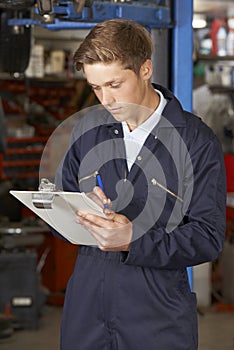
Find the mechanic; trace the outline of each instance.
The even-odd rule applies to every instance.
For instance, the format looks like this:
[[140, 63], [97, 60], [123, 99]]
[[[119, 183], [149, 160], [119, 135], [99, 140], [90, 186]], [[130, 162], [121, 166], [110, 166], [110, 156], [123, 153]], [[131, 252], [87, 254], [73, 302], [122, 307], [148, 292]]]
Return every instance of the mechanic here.
[[150, 82], [152, 71], [152, 44], [149, 33], [139, 24], [129, 20], [113, 19], [98, 24], [89, 33], [75, 52], [74, 59], [76, 70], [83, 70], [88, 83], [101, 103], [85, 112], [73, 130], [70, 146], [57, 173], [57, 186], [64, 191], [87, 192], [103, 207], [104, 217], [85, 212], [77, 211], [75, 219], [79, 225], [83, 225], [96, 240], [96, 246], [80, 246], [76, 265], [67, 286], [61, 327], [61, 350], [196, 350], [198, 345], [196, 296], [190, 289], [187, 272], [187, 267], [214, 260], [218, 257], [222, 249], [225, 231], [226, 188], [223, 155], [220, 144], [213, 132], [196, 116], [184, 110], [174, 95], [164, 87]]

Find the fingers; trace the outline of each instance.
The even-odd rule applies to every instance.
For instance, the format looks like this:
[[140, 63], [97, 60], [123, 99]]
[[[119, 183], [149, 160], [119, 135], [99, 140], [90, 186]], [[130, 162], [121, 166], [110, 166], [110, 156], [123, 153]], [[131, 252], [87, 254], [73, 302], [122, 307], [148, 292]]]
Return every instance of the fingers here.
[[93, 193], [99, 198], [102, 203], [104, 207], [104, 208], [108, 208], [111, 207], [111, 200], [108, 198], [107, 197], [100, 187], [96, 186], [93, 189]]
[[90, 193], [86, 193], [86, 196], [91, 199], [91, 200], [97, 204], [101, 207], [103, 208], [103, 201], [92, 192], [88, 192]]
[[106, 196], [105, 194], [99, 186], [95, 186], [93, 189], [93, 193], [98, 197], [103, 200], [108, 198]]
[[104, 209], [104, 214], [105, 214], [107, 219], [120, 224], [125, 225], [129, 223], [129, 221], [127, 217], [123, 215], [119, 214], [116, 213], [108, 208], [106, 209]]
[[76, 222], [84, 226], [84, 228], [95, 238], [98, 247], [102, 250], [108, 251], [112, 251], [129, 250], [130, 243], [132, 238], [132, 224], [127, 217], [123, 215], [115, 213], [108, 209], [104, 209], [106, 212], [106, 218], [102, 217], [89, 213], [85, 212], [77, 211]]
[[107, 198], [105, 194], [100, 187], [96, 186], [95, 185], [92, 192], [86, 193], [87, 196], [97, 204], [101, 207], [104, 208], [108, 208], [110, 209], [112, 205], [111, 200], [108, 198]]
[[115, 230], [113, 237], [111, 237], [110, 233], [113, 233], [113, 230], [103, 230], [103, 228], [95, 226], [89, 227], [88, 227], [84, 225], [84, 226], [95, 239], [98, 247], [102, 250], [105, 251], [128, 251], [130, 246], [131, 238], [130, 234], [129, 236], [124, 232], [123, 231], [120, 235], [119, 229]]
[[86, 213], [78, 211], [75, 213], [77, 214], [76, 218], [76, 222], [80, 224], [93, 226], [100, 227], [111, 228], [112, 226], [110, 225], [111, 219], [108, 218], [106, 219], [102, 217], [98, 216], [94, 214]]
[[79, 223], [83, 223], [86, 221], [96, 226], [105, 228], [110, 229], [114, 227], [128, 225], [129, 221], [127, 217], [123, 215], [115, 213], [109, 209], [104, 209], [104, 213], [106, 216], [106, 218], [101, 217], [97, 215], [80, 211], [77, 211], [76, 214], [77, 215], [76, 220]]
[[[129, 251], [130, 247], [130, 244], [127, 244], [116, 247], [105, 247], [99, 244], [98, 246], [100, 250], [101, 249], [103, 251], [113, 251], [111, 252], [120, 251]], [[98, 241], [97, 242], [98, 244]]]

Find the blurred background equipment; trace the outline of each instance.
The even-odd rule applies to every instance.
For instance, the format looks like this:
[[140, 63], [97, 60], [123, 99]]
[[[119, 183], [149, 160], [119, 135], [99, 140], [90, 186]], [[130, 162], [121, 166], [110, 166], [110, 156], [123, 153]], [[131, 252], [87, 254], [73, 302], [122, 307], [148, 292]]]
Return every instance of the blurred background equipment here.
[[121, 13], [120, 17], [132, 19], [149, 26], [152, 28], [169, 25], [171, 21], [169, 8], [167, 0], [153, 0], [146, 2], [141, 0], [135, 1], [119, 1], [115, 2], [109, 1], [96, 1], [88, 0], [84, 1], [78, 0], [73, 1], [31, 0], [0, 0], [0, 72], [16, 73], [21, 74], [26, 70], [29, 62], [31, 43], [31, 26], [36, 25], [53, 30], [90, 28], [97, 22], [115, 17], [116, 12]]
[[31, 26], [8, 26], [8, 20], [14, 17], [20, 19], [30, 16], [30, 10], [24, 9], [18, 9], [18, 6], [15, 6], [16, 10], [2, 8], [2, 1], [0, 4], [0, 72], [19, 73], [23, 73], [27, 67], [29, 62], [31, 41]]
[[[73, 53], [78, 44], [82, 41], [88, 30], [98, 22], [113, 18], [125, 18], [132, 19], [144, 25], [150, 31], [155, 47], [153, 58], [153, 80], [171, 89], [181, 101], [184, 108], [191, 111], [192, 107], [191, 99], [193, 86], [199, 89], [193, 94], [198, 98], [193, 108], [215, 132], [220, 139], [225, 153], [225, 162], [227, 173], [228, 192], [234, 192], [234, 144], [233, 140], [234, 80], [233, 32], [234, 4], [233, 0], [147, 0], [114, 0], [0, 0], [0, 94], [2, 102], [2, 110], [0, 102], [0, 200], [5, 204], [0, 206], [0, 272], [0, 286], [6, 282], [4, 290], [0, 288], [0, 338], [10, 336], [15, 328], [29, 328], [32, 324], [36, 327], [46, 304], [62, 305], [67, 281], [73, 269], [77, 253], [77, 247], [61, 240], [48, 232], [34, 232], [45, 229], [7, 193], [9, 189], [38, 189], [38, 174], [42, 152], [49, 137], [61, 122], [78, 111], [97, 103], [95, 96], [86, 83], [82, 72], [76, 72], [73, 66]], [[216, 310], [222, 305], [233, 311], [233, 295], [231, 295], [234, 251], [231, 237], [234, 231], [234, 208], [227, 206], [227, 231], [223, 255], [214, 262], [201, 265], [193, 268], [193, 275], [189, 274], [193, 289], [197, 295], [199, 309], [204, 306], [208, 317], [200, 318], [202, 322], [201, 332], [205, 321], [210, 328], [209, 318], [217, 315], [209, 312], [209, 306]], [[214, 340], [215, 346], [224, 349], [222, 338], [231, 329], [229, 340], [232, 345], [233, 328], [220, 321], [212, 336], [213, 340], [218, 333], [218, 341]], [[11, 281], [18, 278], [18, 274], [22, 274], [26, 289], [19, 280], [15, 285]], [[191, 59], [193, 38], [194, 40], [194, 71]], [[62, 145], [64, 134], [57, 144]], [[220, 324], [226, 325], [220, 333]], [[191, 26], [192, 18], [194, 28], [193, 32]], [[33, 332], [33, 337], [40, 333]], [[24, 269], [28, 263], [29, 270]], [[33, 299], [35, 304], [29, 305]], [[56, 323], [50, 320], [50, 325]]]
[[45, 304], [49, 294], [48, 290], [41, 285], [41, 261], [38, 262], [38, 249], [42, 246], [44, 239], [43, 232], [49, 230], [44, 223], [34, 219], [15, 223], [5, 222], [0, 224], [0, 309], [2, 313], [8, 307], [11, 314], [11, 325], [13, 329], [30, 328], [37, 328], [39, 319], [43, 312]]

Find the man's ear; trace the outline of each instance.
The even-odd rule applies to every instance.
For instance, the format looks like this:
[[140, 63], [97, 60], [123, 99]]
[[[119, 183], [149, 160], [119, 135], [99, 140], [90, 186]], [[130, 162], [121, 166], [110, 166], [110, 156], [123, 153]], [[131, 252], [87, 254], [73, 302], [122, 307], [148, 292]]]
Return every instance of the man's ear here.
[[142, 78], [145, 80], [149, 80], [151, 77], [153, 68], [152, 67], [152, 61], [149, 59], [147, 59], [142, 65], [140, 69], [140, 73]]

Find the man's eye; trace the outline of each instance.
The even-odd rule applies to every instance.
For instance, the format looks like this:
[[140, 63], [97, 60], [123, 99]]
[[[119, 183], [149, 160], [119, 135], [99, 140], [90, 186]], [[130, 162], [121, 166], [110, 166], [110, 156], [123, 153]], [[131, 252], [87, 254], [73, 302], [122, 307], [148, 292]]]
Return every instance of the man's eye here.
[[114, 88], [118, 88], [122, 85], [119, 83], [117, 84], [113, 84], [112, 83], [111, 88], [116, 89]]
[[96, 86], [92, 86], [92, 90], [95, 91], [101, 90], [100, 89], [100, 87]]

